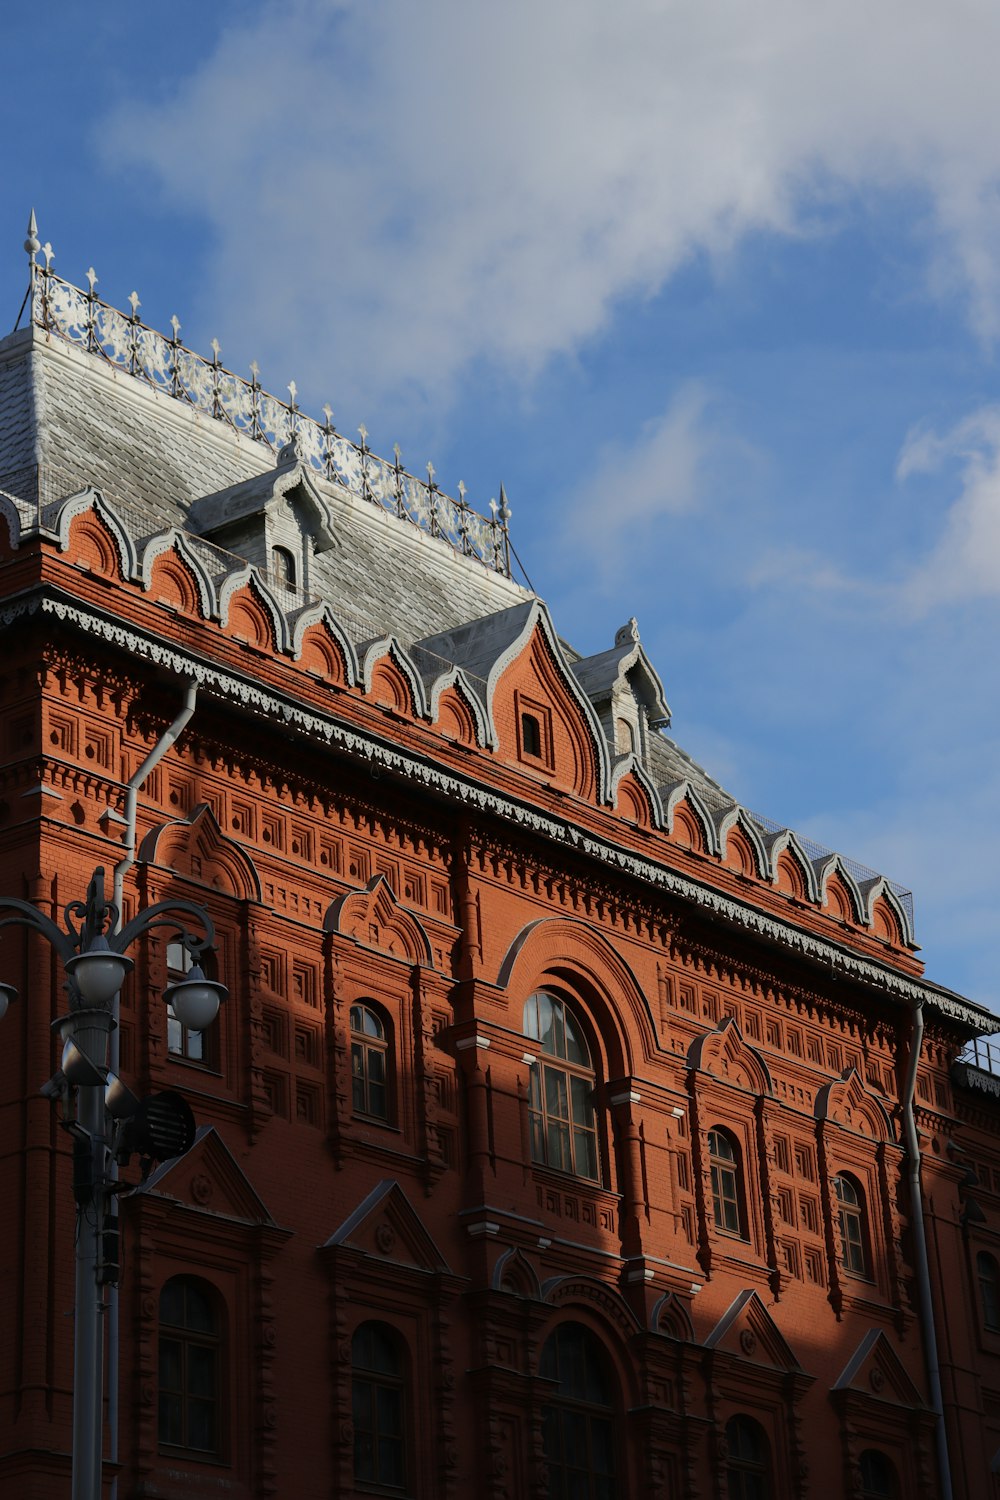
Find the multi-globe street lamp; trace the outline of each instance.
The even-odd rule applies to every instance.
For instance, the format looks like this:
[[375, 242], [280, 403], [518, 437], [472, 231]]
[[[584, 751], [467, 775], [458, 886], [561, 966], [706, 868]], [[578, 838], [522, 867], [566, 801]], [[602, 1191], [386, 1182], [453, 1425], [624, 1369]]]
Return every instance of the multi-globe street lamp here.
[[[76, 1204], [76, 1255], [72, 1467], [72, 1500], [100, 1500], [102, 1479], [104, 1348], [101, 1291], [118, 1280], [117, 1214], [110, 1211], [118, 1190], [117, 1165], [133, 1154], [159, 1162], [180, 1154], [192, 1144], [196, 1127], [189, 1107], [181, 1095], [168, 1090], [140, 1100], [109, 1069], [109, 1043], [117, 1022], [121, 987], [135, 963], [126, 952], [137, 939], [155, 927], [169, 927], [191, 962], [182, 980], [168, 986], [163, 996], [184, 1028], [199, 1032], [211, 1025], [227, 992], [224, 986], [205, 977], [200, 958], [214, 947], [214, 926], [208, 913], [199, 905], [180, 899], [160, 902], [144, 910], [123, 927], [118, 907], [104, 899], [104, 868], [96, 868], [84, 901], [71, 902], [63, 911], [64, 930], [30, 902], [0, 897], [0, 928], [19, 924], [44, 936], [61, 959], [67, 979], [68, 1013], [52, 1023], [63, 1044], [60, 1070], [41, 1089], [49, 1098], [65, 1100], [63, 1125], [73, 1137], [73, 1191]], [[18, 993], [12, 986], [0, 982], [0, 1020]], [[182, 918], [194, 918], [201, 936], [184, 925]]]

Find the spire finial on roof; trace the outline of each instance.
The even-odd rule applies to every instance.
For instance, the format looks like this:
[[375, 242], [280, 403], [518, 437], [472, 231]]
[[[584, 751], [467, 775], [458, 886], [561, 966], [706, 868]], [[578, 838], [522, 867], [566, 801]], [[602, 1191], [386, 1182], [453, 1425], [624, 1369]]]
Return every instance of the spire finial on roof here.
[[35, 262], [35, 258], [41, 247], [37, 231], [37, 223], [34, 209], [31, 208], [27, 233], [27, 237], [24, 242], [24, 248], [29, 257], [29, 262], [33, 268]]

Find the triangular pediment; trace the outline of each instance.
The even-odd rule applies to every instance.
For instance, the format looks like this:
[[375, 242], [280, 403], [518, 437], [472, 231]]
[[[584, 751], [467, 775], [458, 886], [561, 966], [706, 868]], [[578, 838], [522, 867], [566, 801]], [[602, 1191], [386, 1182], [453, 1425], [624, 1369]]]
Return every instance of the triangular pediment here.
[[171, 1199], [194, 1209], [251, 1225], [275, 1226], [270, 1213], [214, 1127], [202, 1125], [197, 1131], [194, 1144], [183, 1156], [160, 1164], [135, 1193]]
[[385, 1179], [366, 1197], [324, 1244], [324, 1250], [348, 1249], [377, 1261], [400, 1265], [425, 1273], [449, 1272], [447, 1263], [395, 1179]]
[[705, 1341], [705, 1347], [722, 1351], [738, 1359], [792, 1373], [801, 1373], [801, 1366], [756, 1291], [747, 1289], [740, 1293]]
[[871, 1329], [864, 1337], [839, 1378], [832, 1388], [836, 1391], [855, 1391], [870, 1399], [873, 1395], [880, 1400], [911, 1409], [926, 1410], [927, 1403], [903, 1366], [887, 1337], [881, 1330]]

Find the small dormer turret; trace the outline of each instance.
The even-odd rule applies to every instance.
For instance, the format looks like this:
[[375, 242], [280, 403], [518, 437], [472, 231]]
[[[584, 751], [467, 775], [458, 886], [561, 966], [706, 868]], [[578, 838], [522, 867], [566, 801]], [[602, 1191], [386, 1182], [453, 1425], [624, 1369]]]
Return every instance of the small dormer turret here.
[[303, 459], [296, 436], [279, 450], [276, 468], [193, 502], [189, 512], [189, 525], [200, 535], [253, 564], [275, 585], [305, 593], [312, 592], [312, 564], [314, 555], [339, 545], [330, 505], [320, 490], [314, 472]]

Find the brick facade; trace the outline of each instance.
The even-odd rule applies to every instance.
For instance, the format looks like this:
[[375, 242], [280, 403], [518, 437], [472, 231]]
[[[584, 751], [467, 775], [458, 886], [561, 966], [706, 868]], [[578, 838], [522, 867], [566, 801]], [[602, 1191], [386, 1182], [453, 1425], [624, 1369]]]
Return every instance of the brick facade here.
[[[914, 1221], [924, 1215], [954, 1495], [991, 1496], [1000, 1434], [1000, 1115], [987, 1071], [952, 1066], [970, 1037], [991, 1029], [985, 1012], [922, 979], [905, 894], [749, 815], [659, 731], [667, 709], [633, 624], [604, 656], [581, 661], [560, 642], [544, 603], [400, 519], [368, 513], [330, 480], [303, 477], [296, 452], [279, 454], [137, 383], [35, 324], [0, 345], [0, 616], [3, 624], [0, 849], [3, 889], [55, 915], [123, 855], [125, 788], [176, 713], [188, 680], [199, 686], [191, 725], [141, 786], [127, 913], [174, 895], [205, 904], [218, 929], [217, 971], [231, 992], [211, 1033], [195, 1043], [167, 1026], [168, 933], [145, 938], [121, 1000], [120, 1071], [136, 1092], [183, 1090], [201, 1127], [193, 1149], [123, 1196], [118, 1458], [105, 1469], [121, 1500], [143, 1497], [518, 1496], [942, 1495]], [[25, 1500], [66, 1494], [71, 1411], [72, 1206], [69, 1144], [39, 1086], [58, 1064], [48, 1026], [64, 1008], [61, 971], [43, 941], [12, 928], [0, 937], [3, 975], [21, 988], [0, 1032], [0, 1181], [8, 1210], [0, 1235], [0, 1486]], [[245, 529], [281, 500], [285, 541], [300, 536], [316, 597], [295, 594], [184, 518], [221, 515], [220, 493]], [[914, 1108], [922, 1160], [922, 1206], [910, 1193], [904, 1099], [918, 1007], [924, 1020]], [[335, 547], [316, 551], [320, 501]]]

